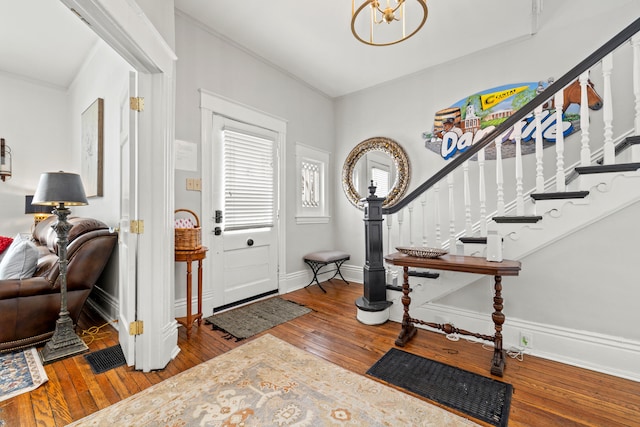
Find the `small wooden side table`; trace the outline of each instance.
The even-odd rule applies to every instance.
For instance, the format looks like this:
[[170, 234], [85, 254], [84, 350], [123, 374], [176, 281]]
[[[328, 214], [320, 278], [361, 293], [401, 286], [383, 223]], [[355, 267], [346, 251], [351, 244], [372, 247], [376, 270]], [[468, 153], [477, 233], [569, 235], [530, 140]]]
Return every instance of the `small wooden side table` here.
[[[186, 317], [182, 317], [176, 318], [177, 322], [186, 328], [187, 336], [189, 340], [194, 320], [201, 326], [202, 312], [202, 260], [206, 257], [207, 247], [202, 246], [198, 249], [192, 250], [175, 250], [175, 262], [186, 262], [187, 266], [187, 295], [186, 299], [187, 313]], [[192, 261], [198, 261], [198, 279], [197, 302], [197, 313], [192, 313]]]
[[[482, 257], [450, 255], [445, 255], [435, 258], [423, 258], [405, 255], [398, 252], [385, 256], [385, 260], [390, 264], [403, 267], [404, 273], [404, 280], [402, 290], [403, 294], [402, 301], [404, 308], [404, 313], [402, 323], [402, 328], [395, 344], [402, 347], [418, 332], [414, 324], [424, 325], [441, 330], [448, 334], [453, 333], [472, 336], [495, 343], [490, 372], [494, 375], [502, 376], [505, 368], [505, 356], [503, 348], [502, 329], [506, 316], [502, 313], [504, 300], [502, 296], [502, 276], [518, 276], [521, 269], [520, 261], [506, 260], [499, 262], [491, 262]], [[494, 311], [491, 316], [495, 327], [495, 334], [491, 336], [460, 329], [450, 324], [439, 324], [412, 318], [409, 313], [410, 302], [409, 267], [443, 270], [489, 275], [494, 276], [495, 283], [494, 288], [493, 307]]]

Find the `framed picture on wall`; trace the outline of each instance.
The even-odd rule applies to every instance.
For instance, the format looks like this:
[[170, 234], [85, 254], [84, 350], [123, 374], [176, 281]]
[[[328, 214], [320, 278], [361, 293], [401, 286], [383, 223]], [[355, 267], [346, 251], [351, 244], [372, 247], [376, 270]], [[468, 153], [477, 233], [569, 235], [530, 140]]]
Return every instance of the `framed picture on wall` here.
[[98, 98], [82, 113], [81, 120], [81, 176], [85, 189], [86, 197], [99, 197], [103, 196], [103, 145], [104, 123], [104, 99]]

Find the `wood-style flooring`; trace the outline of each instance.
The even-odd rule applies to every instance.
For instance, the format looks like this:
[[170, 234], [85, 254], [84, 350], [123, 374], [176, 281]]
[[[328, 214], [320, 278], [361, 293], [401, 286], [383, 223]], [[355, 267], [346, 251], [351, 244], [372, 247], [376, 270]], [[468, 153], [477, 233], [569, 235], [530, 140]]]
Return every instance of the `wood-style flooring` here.
[[[38, 389], [0, 403], [0, 426], [61, 426], [99, 410], [242, 344], [222, 337], [223, 333], [204, 325], [194, 327], [190, 340], [186, 339], [185, 328], [179, 329], [179, 345], [182, 351], [162, 370], [145, 373], [123, 366], [95, 376], [82, 354], [45, 366], [49, 381]], [[509, 359], [503, 378], [495, 378], [512, 384], [514, 389], [509, 420], [509, 426], [640, 426], [640, 383], [622, 379], [526, 355], [523, 360]], [[282, 296], [312, 308], [313, 312], [271, 329], [266, 332], [363, 376], [367, 369], [392, 347], [400, 328], [399, 323], [391, 322], [376, 326], [365, 326], [357, 321], [354, 302], [362, 293], [362, 285], [335, 281], [323, 283], [326, 295], [315, 285]], [[404, 350], [487, 376], [492, 352], [481, 345], [462, 340], [453, 343], [440, 334], [421, 330]], [[88, 345], [93, 351], [117, 344], [119, 335], [107, 325], [100, 330], [99, 338]], [[102, 325], [103, 321], [86, 309], [79, 323], [79, 330]]]

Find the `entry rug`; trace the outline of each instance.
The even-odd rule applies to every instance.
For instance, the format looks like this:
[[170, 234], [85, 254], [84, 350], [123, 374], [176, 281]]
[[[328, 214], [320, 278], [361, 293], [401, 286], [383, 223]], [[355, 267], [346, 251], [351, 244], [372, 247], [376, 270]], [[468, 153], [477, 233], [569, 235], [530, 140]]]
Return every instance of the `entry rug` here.
[[511, 398], [513, 390], [512, 385], [489, 378], [400, 350], [392, 348], [367, 371], [369, 375], [465, 413], [473, 417], [496, 426], [507, 426]]
[[222, 330], [228, 334], [226, 338], [230, 339], [234, 338], [238, 341], [255, 335], [259, 333], [308, 313], [313, 310], [295, 303], [278, 297], [274, 297], [231, 310], [226, 312], [205, 318], [205, 323], [212, 324], [214, 329]]
[[35, 348], [8, 353], [0, 353], [0, 402], [24, 393], [31, 391], [48, 381], [47, 376], [37, 351]]
[[142, 391], [137, 394], [75, 422], [70, 426], [113, 426], [116, 419], [119, 426], [333, 426], [478, 426], [473, 422], [441, 408], [361, 375], [354, 373], [298, 348], [271, 335], [266, 334]]

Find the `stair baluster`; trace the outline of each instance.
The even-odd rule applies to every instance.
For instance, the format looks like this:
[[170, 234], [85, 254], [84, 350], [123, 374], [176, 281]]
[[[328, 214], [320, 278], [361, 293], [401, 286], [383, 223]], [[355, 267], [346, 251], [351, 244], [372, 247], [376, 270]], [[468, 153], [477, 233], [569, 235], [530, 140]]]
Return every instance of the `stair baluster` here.
[[612, 99], [611, 78], [613, 67], [613, 58], [612, 54], [607, 54], [602, 61], [602, 69], [604, 81], [603, 108], [604, 130], [604, 165], [611, 165], [615, 164], [615, 148], [613, 142], [613, 112]]
[[559, 91], [555, 94], [556, 124], [555, 142], [556, 154], [556, 192], [564, 192], [566, 187], [565, 181], [564, 160], [564, 137], [562, 124], [564, 101], [564, 95], [563, 91]]
[[497, 206], [497, 216], [504, 216], [505, 214], [504, 191], [503, 187], [504, 183], [503, 176], [502, 151], [502, 136], [495, 139], [496, 159], [496, 166]]
[[449, 251], [452, 253], [456, 253], [456, 235], [455, 212], [454, 189], [454, 178], [453, 173], [450, 173], [447, 178], [448, 190], [449, 210], [448, 214], [449, 218]]
[[486, 200], [485, 168], [485, 150], [484, 148], [478, 152], [478, 160], [479, 182], [479, 195], [480, 233], [481, 237], [487, 237], [487, 223]]
[[441, 229], [440, 206], [440, 200], [439, 191], [440, 187], [439, 183], [434, 185], [435, 198], [434, 196], [434, 215], [435, 219], [436, 239], [436, 248], [442, 248]]
[[515, 170], [516, 192], [516, 216], [522, 216], [525, 214], [523, 193], [523, 175], [521, 138], [522, 132], [522, 122], [518, 122], [514, 127], [514, 131], [513, 135], [515, 140]]
[[542, 114], [543, 110], [542, 105], [535, 107], [534, 117], [535, 123], [535, 132], [534, 136], [535, 140], [536, 172], [536, 193], [542, 193], [544, 190], [544, 177], [543, 154], [542, 120]]
[[471, 236], [473, 233], [472, 221], [471, 212], [471, 197], [470, 193], [469, 172], [469, 161], [466, 161], [463, 165], [464, 202], [465, 216], [465, 231], [466, 235]]
[[591, 159], [591, 153], [589, 141], [589, 127], [590, 123], [587, 90], [587, 86], [589, 78], [589, 73], [584, 71], [579, 78], [581, 93], [580, 116], [581, 140], [581, 150], [580, 154], [581, 158], [581, 165], [586, 166], [590, 165]]

